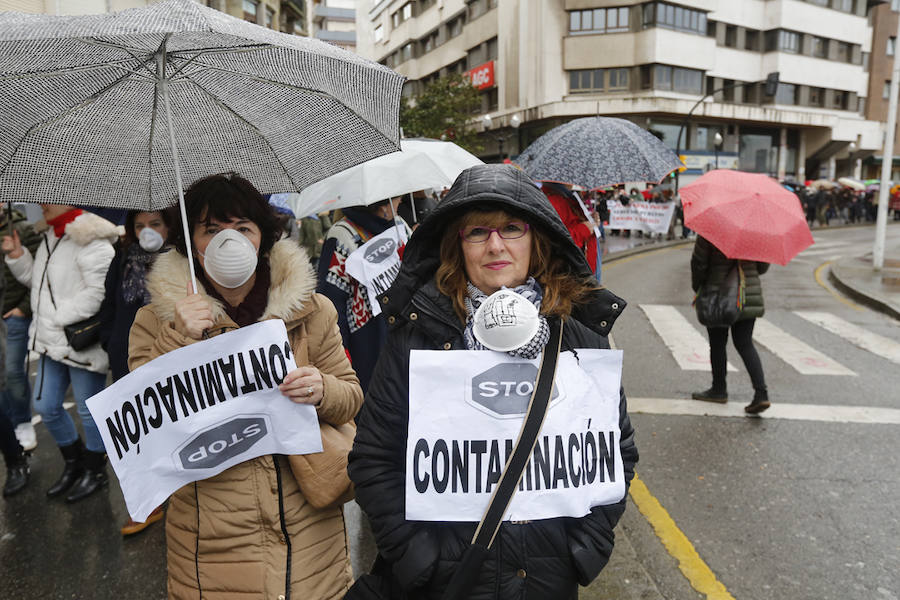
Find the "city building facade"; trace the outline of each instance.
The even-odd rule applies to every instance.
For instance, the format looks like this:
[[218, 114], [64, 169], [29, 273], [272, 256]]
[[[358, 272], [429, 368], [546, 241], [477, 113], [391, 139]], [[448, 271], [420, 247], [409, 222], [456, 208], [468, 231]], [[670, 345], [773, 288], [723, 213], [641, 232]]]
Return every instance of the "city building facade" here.
[[[516, 154], [546, 130], [574, 118], [596, 115], [625, 117], [656, 133], [686, 159], [685, 181], [718, 164], [798, 180], [861, 174], [860, 158], [877, 152], [882, 140], [882, 124], [866, 115], [870, 90], [866, 61], [872, 52], [871, 0], [681, 0], [677, 2], [638, 0], [361, 0], [357, 29], [359, 53], [389, 66], [409, 78], [407, 93], [414, 95], [429, 80], [453, 72], [468, 72], [483, 95], [482, 109], [491, 119], [476, 119], [476, 127], [484, 128], [485, 158], [493, 160]], [[765, 81], [772, 74], [778, 74], [780, 84], [767, 95]]]
[[[307, 9], [307, 0], [200, 0], [200, 3], [234, 16], [278, 31], [305, 36], [310, 32], [310, 15]], [[0, 11], [8, 10], [55, 15], [77, 15], [106, 13], [147, 6], [159, 0], [0, 0]]]
[[[871, 9], [870, 14], [870, 21], [872, 29], [872, 50], [869, 63], [868, 101], [865, 114], [868, 119], [887, 122], [889, 95], [896, 45], [898, 20], [900, 20], [900, 0], [891, 0]], [[863, 176], [867, 178], [880, 178], [883, 151], [880, 147], [875, 154], [867, 155], [861, 158], [863, 165]], [[900, 136], [895, 136], [891, 174], [891, 180], [900, 181]]]

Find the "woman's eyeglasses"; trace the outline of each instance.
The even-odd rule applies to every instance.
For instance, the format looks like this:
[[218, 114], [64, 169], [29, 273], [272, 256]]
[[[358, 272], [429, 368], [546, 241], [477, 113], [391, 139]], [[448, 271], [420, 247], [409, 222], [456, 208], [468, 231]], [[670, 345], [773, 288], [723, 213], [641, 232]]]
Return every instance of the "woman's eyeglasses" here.
[[475, 225], [466, 227], [459, 230], [460, 237], [465, 241], [471, 243], [483, 243], [487, 241], [493, 232], [497, 232], [500, 237], [507, 240], [521, 238], [527, 233], [530, 227], [528, 223], [513, 221], [497, 228]]

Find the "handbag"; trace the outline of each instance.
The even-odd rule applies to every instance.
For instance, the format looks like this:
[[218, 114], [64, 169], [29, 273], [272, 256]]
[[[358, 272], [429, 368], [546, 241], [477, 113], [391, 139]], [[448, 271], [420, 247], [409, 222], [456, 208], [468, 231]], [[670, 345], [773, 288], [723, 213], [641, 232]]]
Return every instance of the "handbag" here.
[[745, 297], [745, 277], [739, 259], [729, 270], [721, 286], [717, 290], [712, 290], [702, 287], [695, 298], [694, 303], [698, 319], [704, 326], [712, 328], [723, 327], [729, 327], [737, 321], [743, 306]]
[[[101, 319], [99, 312], [87, 318], [71, 324], [63, 326], [63, 330], [69, 346], [76, 351], [80, 351], [98, 343], [100, 339]], [[50, 258], [55, 250], [59, 246], [59, 241], [51, 251], [46, 236], [44, 236], [44, 242], [48, 249], [48, 255], [42, 280], [46, 279], [49, 294], [55, 310], [57, 309], [50, 280], [46, 276], [46, 271]]]
[[[353, 499], [354, 495], [353, 485], [347, 471], [349, 453], [352, 447], [356, 432], [355, 422], [351, 421], [338, 426], [319, 420], [323, 451], [318, 453], [288, 456], [290, 468], [305, 498], [314, 508], [321, 509], [341, 505]], [[295, 359], [298, 365], [309, 365], [308, 339], [304, 331], [300, 336], [300, 342], [295, 351]]]
[[341, 505], [353, 499], [354, 493], [353, 485], [347, 472], [348, 454], [352, 448], [356, 427], [353, 421], [337, 426], [320, 421], [323, 452], [300, 455], [290, 455], [288, 458], [291, 469], [306, 500], [314, 507], [320, 509]]

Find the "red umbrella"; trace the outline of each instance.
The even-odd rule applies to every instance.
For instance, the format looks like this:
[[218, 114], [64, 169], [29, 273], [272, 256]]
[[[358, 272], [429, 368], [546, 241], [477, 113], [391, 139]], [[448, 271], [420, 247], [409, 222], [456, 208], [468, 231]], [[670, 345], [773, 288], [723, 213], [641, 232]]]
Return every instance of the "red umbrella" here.
[[686, 225], [707, 239], [729, 258], [760, 261], [785, 265], [797, 254], [812, 244], [813, 240], [798, 197], [768, 176], [723, 169], [710, 171], [680, 190]]

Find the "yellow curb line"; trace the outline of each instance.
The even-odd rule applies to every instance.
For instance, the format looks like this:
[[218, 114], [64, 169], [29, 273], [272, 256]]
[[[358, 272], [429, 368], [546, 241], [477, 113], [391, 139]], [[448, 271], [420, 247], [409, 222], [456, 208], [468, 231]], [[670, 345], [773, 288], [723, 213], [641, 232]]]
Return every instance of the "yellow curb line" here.
[[688, 580], [691, 586], [710, 600], [734, 600], [734, 598], [701, 558], [690, 541], [680, 530], [665, 509], [651, 493], [636, 474], [630, 485], [630, 494], [637, 507], [654, 529], [656, 534], [669, 552], [678, 562], [679, 569]]
[[831, 265], [835, 261], [827, 261], [821, 265], [815, 270], [814, 275], [816, 282], [838, 300], [843, 303], [852, 308], [859, 311], [863, 310], [861, 306], [845, 298], [839, 294], [830, 286], [825, 283], [821, 275], [822, 271]]

